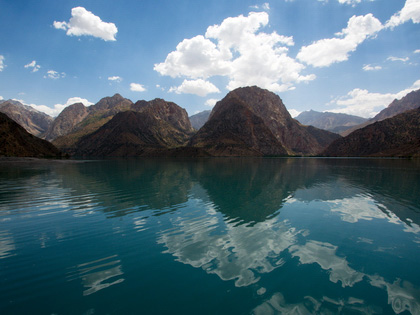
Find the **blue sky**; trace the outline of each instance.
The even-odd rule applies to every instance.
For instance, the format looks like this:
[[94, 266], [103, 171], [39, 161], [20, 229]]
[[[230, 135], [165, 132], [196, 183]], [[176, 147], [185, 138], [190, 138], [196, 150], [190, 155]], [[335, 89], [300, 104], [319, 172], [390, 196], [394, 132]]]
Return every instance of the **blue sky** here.
[[240, 86], [257, 85], [277, 93], [293, 114], [306, 110], [333, 111], [371, 117], [385, 107], [395, 98], [400, 98], [412, 90], [420, 88], [420, 0], [314, 0], [232, 1], [210, 0], [205, 1], [133, 0], [90, 0], [86, 1], [46, 0], [31, 1], [0, 0], [0, 99], [15, 99], [54, 116], [66, 106], [81, 100], [87, 105], [98, 102], [101, 98], [118, 93], [134, 102], [141, 99], [150, 100], [158, 97], [176, 103], [187, 110], [190, 115], [209, 108], [233, 89]]

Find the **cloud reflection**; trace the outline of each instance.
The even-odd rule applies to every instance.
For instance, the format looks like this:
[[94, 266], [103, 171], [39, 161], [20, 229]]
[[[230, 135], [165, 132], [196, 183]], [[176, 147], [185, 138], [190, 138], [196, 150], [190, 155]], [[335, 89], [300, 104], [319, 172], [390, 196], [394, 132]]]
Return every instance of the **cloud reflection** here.
[[257, 273], [269, 273], [283, 264], [280, 254], [296, 242], [296, 236], [302, 232], [291, 227], [284, 221], [279, 221], [274, 218], [263, 222], [259, 222], [253, 225], [235, 224], [224, 220], [212, 209], [208, 209], [207, 213], [203, 216], [190, 219], [180, 217], [172, 221], [173, 228], [162, 232], [158, 239], [158, 243], [162, 244], [167, 248], [166, 252], [172, 254], [179, 261], [197, 268], [201, 268], [210, 274], [216, 274], [223, 280], [235, 280], [235, 286], [239, 287], [253, 284], [259, 280]]
[[122, 262], [118, 259], [116, 254], [108, 257], [85, 263], [76, 266], [77, 270], [75, 274], [70, 274], [69, 280], [73, 280], [79, 278], [81, 279], [85, 288], [83, 292], [84, 296], [90, 295], [96, 292], [122, 282], [126, 279], [121, 277], [123, 273], [120, 263]]

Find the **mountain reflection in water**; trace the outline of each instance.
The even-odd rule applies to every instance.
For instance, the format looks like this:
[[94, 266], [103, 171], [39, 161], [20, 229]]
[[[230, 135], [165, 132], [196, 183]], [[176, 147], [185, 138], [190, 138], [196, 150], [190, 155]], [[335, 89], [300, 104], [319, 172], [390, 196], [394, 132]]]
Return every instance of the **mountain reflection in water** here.
[[[109, 309], [111, 313], [132, 312], [141, 305], [143, 311], [155, 309], [155, 313], [167, 313], [169, 306], [159, 302], [159, 296], [165, 296], [172, 301], [172, 311], [186, 313], [252, 313], [259, 314], [282, 313], [351, 313], [372, 314], [393, 312], [420, 314], [420, 273], [417, 262], [420, 258], [420, 161], [360, 159], [287, 159], [221, 158], [217, 159], [157, 159], [86, 161], [67, 163], [46, 163], [0, 167], [0, 252], [1, 288], [12, 287], [9, 291], [0, 288], [8, 313], [25, 313], [24, 303], [35, 303], [36, 313], [59, 312], [70, 301], [79, 301], [72, 310], [79, 313]], [[61, 293], [48, 308], [42, 302], [42, 291], [56, 286]], [[24, 272], [27, 279], [48, 278], [52, 283], [38, 287], [36, 280], [31, 286], [18, 275]], [[122, 302], [112, 306], [110, 298], [117, 293]], [[44, 267], [34, 271], [27, 267], [34, 264]]]

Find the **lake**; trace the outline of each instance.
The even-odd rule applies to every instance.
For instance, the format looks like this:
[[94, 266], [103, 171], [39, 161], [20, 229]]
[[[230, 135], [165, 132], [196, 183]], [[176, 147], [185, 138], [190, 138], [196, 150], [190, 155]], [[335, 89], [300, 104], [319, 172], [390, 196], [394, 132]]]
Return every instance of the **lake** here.
[[380, 159], [257, 158], [209, 158], [205, 159], [142, 159], [87, 161], [0, 162], [0, 314], [295, 314], [420, 314], [420, 160]]

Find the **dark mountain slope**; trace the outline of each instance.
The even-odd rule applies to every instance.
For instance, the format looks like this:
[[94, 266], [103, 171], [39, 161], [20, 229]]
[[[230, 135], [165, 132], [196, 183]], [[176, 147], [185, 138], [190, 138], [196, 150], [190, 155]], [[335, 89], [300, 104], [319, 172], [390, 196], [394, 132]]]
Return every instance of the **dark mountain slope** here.
[[0, 156], [32, 157], [57, 157], [61, 156], [60, 151], [53, 145], [47, 141], [36, 137], [28, 132], [20, 125], [3, 113], [0, 113]]
[[[215, 105], [208, 121], [190, 141], [190, 146], [205, 148], [214, 147], [219, 142], [237, 145], [242, 148], [248, 145], [259, 152], [254, 155], [314, 155], [320, 153], [325, 147], [325, 143], [331, 142], [340, 136], [326, 131], [308, 129], [292, 118], [278, 95], [255, 86], [236, 89], [232, 91], [222, 100]], [[214, 152], [225, 152], [219, 148]], [[224, 134], [224, 127], [229, 134]], [[233, 150], [231, 155], [237, 155]], [[323, 138], [320, 144], [319, 137]]]
[[420, 108], [405, 112], [396, 116], [372, 124], [362, 129], [357, 130], [345, 137], [337, 140], [330, 144], [328, 148], [324, 151], [323, 155], [330, 156], [420, 156]]
[[163, 119], [156, 118], [148, 112], [143, 112], [125, 111], [117, 114], [107, 123], [91, 134], [85, 136], [77, 142], [75, 156], [93, 156], [97, 157], [104, 156], [136, 156], [149, 155], [161, 149], [175, 147], [180, 145], [180, 139], [184, 139], [185, 135]]
[[396, 99], [384, 109], [371, 119], [359, 125], [353, 127], [340, 133], [342, 136], [346, 136], [355, 130], [360, 129], [374, 123], [375, 122], [390, 118], [394, 116], [409, 110], [415, 109], [420, 107], [420, 88], [419, 90], [413, 91], [409, 93], [404, 97], [399, 100]]
[[20, 125], [27, 131], [33, 135], [38, 136], [45, 132], [53, 122], [53, 118], [46, 114], [36, 110], [30, 106], [24, 105], [17, 101], [9, 100], [0, 103], [0, 112], [5, 113], [8, 117], [12, 119]]

